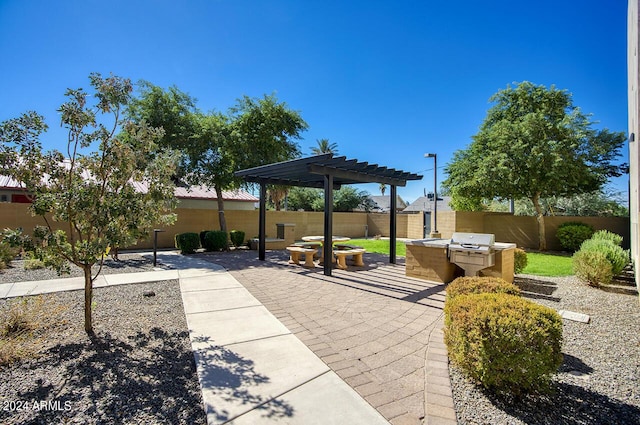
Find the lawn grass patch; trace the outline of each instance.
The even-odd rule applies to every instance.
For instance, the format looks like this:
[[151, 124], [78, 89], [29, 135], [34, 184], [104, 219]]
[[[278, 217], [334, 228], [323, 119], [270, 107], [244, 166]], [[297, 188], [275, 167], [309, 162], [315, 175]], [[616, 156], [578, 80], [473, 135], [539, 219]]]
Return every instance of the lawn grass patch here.
[[572, 258], [571, 256], [547, 253], [527, 252], [527, 258], [528, 262], [522, 273], [532, 275], [553, 277], [570, 276], [574, 274], [573, 269]]
[[[372, 253], [389, 254], [390, 248], [390, 239], [352, 239], [346, 243], [350, 245], [360, 246], [364, 248], [367, 253]], [[402, 241], [396, 241], [396, 256], [406, 257], [406, 244]]]

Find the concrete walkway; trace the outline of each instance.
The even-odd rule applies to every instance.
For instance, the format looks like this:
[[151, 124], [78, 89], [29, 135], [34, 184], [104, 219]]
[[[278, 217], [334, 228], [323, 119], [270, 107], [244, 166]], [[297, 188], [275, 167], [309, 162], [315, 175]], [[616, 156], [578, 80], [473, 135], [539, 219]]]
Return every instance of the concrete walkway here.
[[[203, 397], [204, 406], [209, 424], [361, 424], [389, 424], [386, 419], [303, 343], [228, 272], [220, 266], [205, 260], [167, 252], [158, 254], [158, 263], [170, 270], [99, 276], [94, 287], [175, 279], [179, 279], [183, 302]], [[0, 285], [0, 298], [83, 289], [83, 278], [67, 278], [36, 282], [23, 282]]]
[[431, 424], [454, 425], [456, 419], [449, 376], [447, 351], [443, 341], [443, 311], [446, 285], [413, 278], [406, 276], [402, 257], [398, 259], [398, 264], [390, 264], [388, 256], [368, 253], [364, 257], [365, 267], [349, 266], [348, 270], [333, 269], [333, 276], [325, 276], [321, 267], [310, 269], [288, 263], [288, 254], [284, 251], [268, 251], [265, 261], [258, 261], [256, 251], [237, 250], [229, 252], [195, 254], [222, 266], [341, 378], [355, 390], [393, 425], [408, 425]]

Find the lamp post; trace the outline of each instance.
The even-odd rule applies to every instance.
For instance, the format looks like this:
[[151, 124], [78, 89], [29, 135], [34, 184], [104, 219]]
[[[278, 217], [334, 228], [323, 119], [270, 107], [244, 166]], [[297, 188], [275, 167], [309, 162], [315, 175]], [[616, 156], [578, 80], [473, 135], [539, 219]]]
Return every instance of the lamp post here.
[[440, 238], [441, 236], [437, 229], [437, 154], [433, 153], [428, 153], [424, 154], [424, 158], [434, 158], [434, 203], [433, 214], [434, 212], [433, 221], [434, 225], [429, 237], [436, 238]]

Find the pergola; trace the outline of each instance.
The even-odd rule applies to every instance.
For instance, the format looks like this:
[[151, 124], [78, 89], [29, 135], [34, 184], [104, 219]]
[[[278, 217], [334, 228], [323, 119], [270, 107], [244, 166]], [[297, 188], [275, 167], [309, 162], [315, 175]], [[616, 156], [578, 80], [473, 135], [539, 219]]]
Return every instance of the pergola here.
[[[266, 221], [266, 188], [267, 184], [278, 185], [324, 188], [324, 241], [330, 241], [332, 237], [333, 189], [339, 189], [343, 185], [367, 183], [389, 184], [391, 205], [390, 212], [390, 263], [396, 263], [396, 214], [397, 186], [405, 186], [408, 180], [418, 180], [423, 179], [421, 175], [402, 171], [352, 159], [347, 160], [344, 156], [335, 157], [331, 153], [276, 163], [239, 171], [234, 174], [248, 182], [258, 183], [260, 187], [259, 230], [259, 260], [265, 260], [266, 245], [265, 241]], [[324, 258], [331, 258], [332, 243], [324, 243], [323, 248]], [[324, 261], [324, 275], [331, 276], [332, 265], [331, 261]]]

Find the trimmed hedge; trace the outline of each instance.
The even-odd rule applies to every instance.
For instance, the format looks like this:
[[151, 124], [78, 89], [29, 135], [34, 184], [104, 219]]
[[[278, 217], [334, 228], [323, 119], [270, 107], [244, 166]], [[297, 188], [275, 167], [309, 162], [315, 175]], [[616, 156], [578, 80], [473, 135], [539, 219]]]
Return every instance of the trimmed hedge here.
[[520, 248], [516, 248], [514, 252], [514, 273], [517, 274], [521, 273], [526, 267], [528, 263], [528, 260], [526, 251]]
[[243, 245], [245, 241], [245, 232], [243, 231], [236, 230], [232, 230], [229, 235], [231, 242], [235, 248]]
[[612, 281], [614, 275], [611, 264], [604, 253], [598, 251], [580, 250], [573, 255], [573, 269], [576, 276], [581, 280], [592, 286], [597, 287], [608, 284]]
[[203, 246], [206, 251], [219, 251], [223, 250], [227, 248], [227, 233], [223, 231], [207, 231], [204, 236], [204, 242]]
[[205, 246], [205, 237], [206, 233], [207, 233], [215, 230], [205, 230], [200, 232], [199, 233], [199, 237], [201, 246], [204, 248]]
[[600, 240], [605, 240], [610, 242], [618, 246], [622, 246], [623, 237], [607, 230], [599, 230], [594, 233], [591, 239]]
[[446, 289], [446, 296], [447, 300], [461, 295], [484, 293], [505, 293], [513, 295], [520, 295], [520, 289], [514, 284], [506, 282], [504, 279], [496, 277], [458, 277], [449, 284]]
[[508, 394], [518, 396], [526, 393], [545, 392], [548, 388], [551, 376], [557, 371], [563, 360], [561, 349], [562, 341], [562, 319], [554, 310], [514, 295], [502, 293], [484, 293], [454, 296], [448, 299], [445, 304], [445, 342], [448, 348], [450, 359], [484, 387], [498, 394]]
[[590, 225], [580, 222], [567, 222], [560, 225], [556, 233], [556, 236], [559, 240], [562, 247], [567, 251], [574, 252], [578, 250], [583, 242], [591, 238], [594, 232], [594, 228]]
[[614, 276], [620, 274], [626, 265], [629, 263], [630, 259], [629, 251], [625, 250], [620, 246], [615, 244], [610, 240], [606, 239], [589, 239], [581, 245], [580, 251], [592, 251], [599, 252], [605, 255], [605, 256], [611, 265], [611, 270]]
[[189, 232], [180, 234], [176, 234], [174, 239], [175, 241], [175, 247], [181, 250], [181, 254], [190, 254], [194, 253], [196, 249], [200, 248], [200, 239], [198, 233]]

